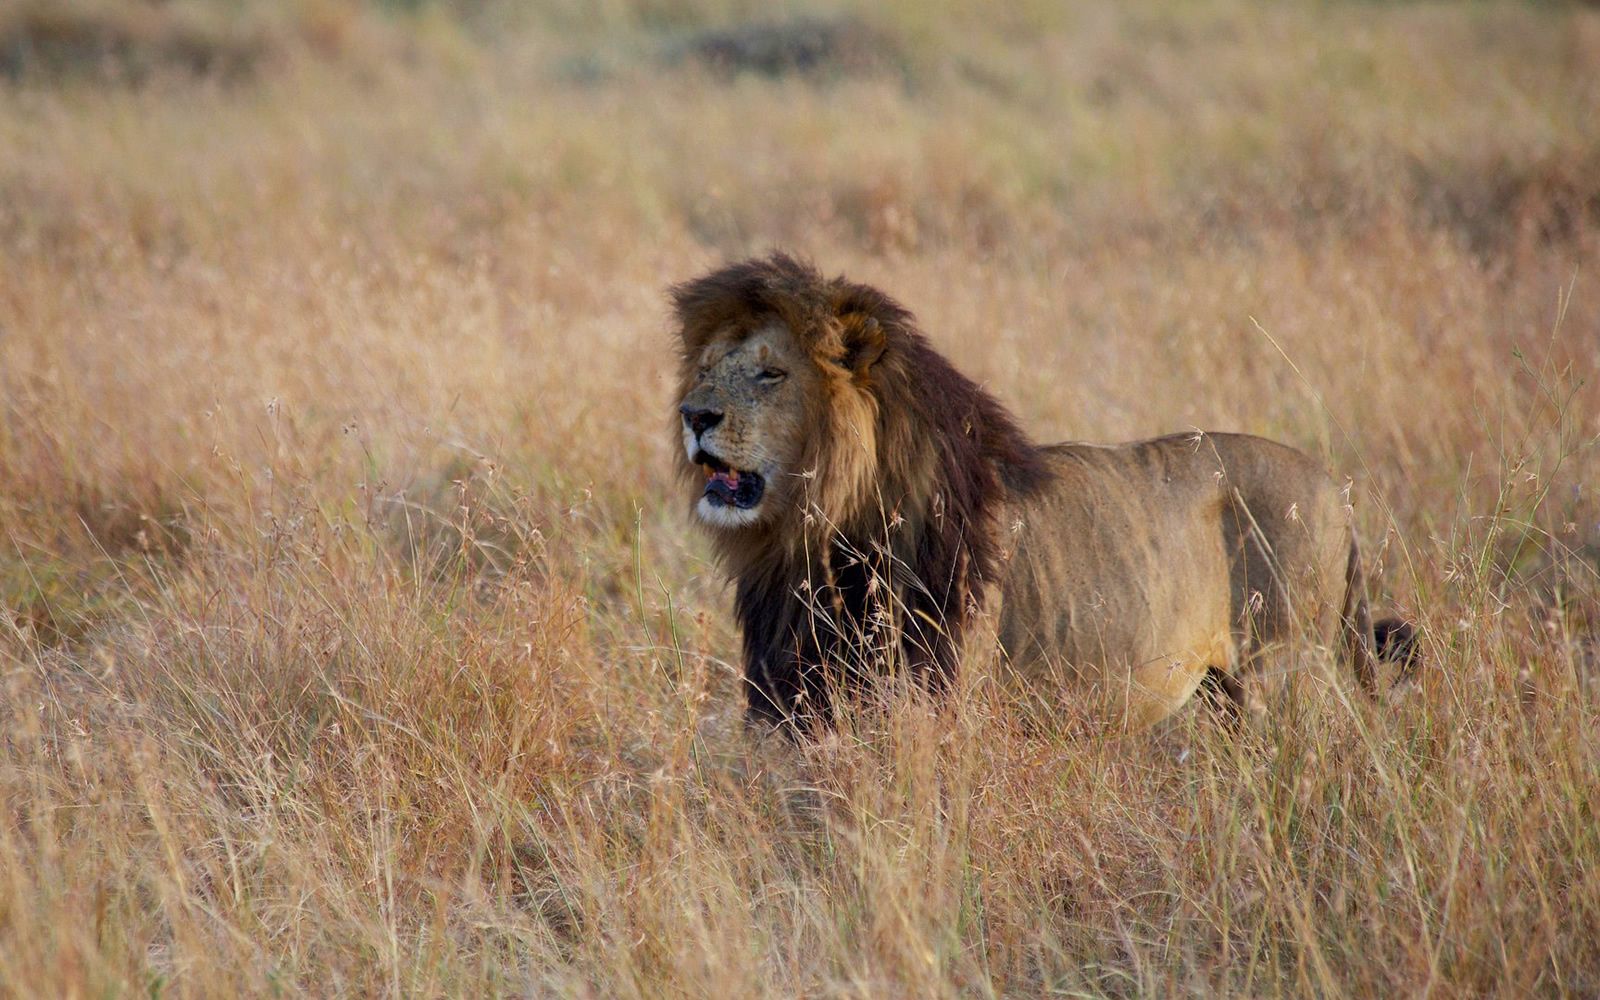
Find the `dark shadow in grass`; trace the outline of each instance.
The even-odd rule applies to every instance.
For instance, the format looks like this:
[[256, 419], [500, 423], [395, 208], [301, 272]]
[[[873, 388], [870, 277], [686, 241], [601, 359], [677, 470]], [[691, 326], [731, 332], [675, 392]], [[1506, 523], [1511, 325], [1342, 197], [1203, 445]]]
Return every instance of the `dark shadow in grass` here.
[[207, 77], [231, 83], [252, 79], [271, 48], [264, 33], [237, 25], [215, 24], [171, 14], [157, 7], [79, 8], [67, 3], [21, 5], [17, 10], [0, 15], [0, 80], [54, 83], [73, 78], [136, 86], [156, 76]]
[[869, 75], [899, 67], [902, 61], [898, 45], [882, 32], [853, 17], [826, 18], [800, 17], [785, 21], [762, 21], [699, 31], [668, 49], [667, 60], [674, 63], [696, 62], [724, 79], [750, 73], [767, 77], [801, 76], [816, 79], [833, 79]]

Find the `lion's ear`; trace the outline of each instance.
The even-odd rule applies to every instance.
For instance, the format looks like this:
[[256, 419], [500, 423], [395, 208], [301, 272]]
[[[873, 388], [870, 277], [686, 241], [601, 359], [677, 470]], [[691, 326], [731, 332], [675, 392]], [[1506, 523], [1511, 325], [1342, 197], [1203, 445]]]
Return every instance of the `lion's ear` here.
[[858, 377], [864, 377], [885, 351], [887, 343], [885, 332], [877, 319], [864, 313], [852, 313], [841, 317], [842, 338], [845, 349], [843, 364]]

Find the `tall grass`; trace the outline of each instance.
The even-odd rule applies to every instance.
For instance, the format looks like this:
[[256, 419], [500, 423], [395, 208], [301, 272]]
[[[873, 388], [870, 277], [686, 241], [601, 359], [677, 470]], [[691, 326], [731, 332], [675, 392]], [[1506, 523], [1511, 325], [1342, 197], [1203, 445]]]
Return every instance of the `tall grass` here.
[[[162, 995], [1593, 995], [1600, 986], [1600, 504], [1597, 301], [1588, 267], [1600, 242], [1600, 18], [1566, 5], [1019, 5], [979, 18], [958, 4], [787, 6], [781, 17], [850, 15], [883, 58], [777, 77], [696, 65], [687, 42], [759, 14], [750, 4], [642, 2], [602, 4], [67, 5], [6, 10], [0, 36], [30, 47], [0, 92], [0, 992], [15, 996]], [[1234, 733], [1197, 705], [1162, 733], [1113, 737], [1021, 705], [981, 643], [944, 701], [886, 686], [823, 740], [799, 747], [745, 733], [728, 593], [670, 475], [671, 345], [662, 288], [729, 257], [779, 245], [883, 287], [913, 308], [938, 346], [1003, 399], [1041, 439], [1121, 439], [1195, 427], [1259, 432], [1307, 448], [1350, 476], [1378, 603], [1420, 623], [1426, 666], [1415, 689], [1370, 706], [1325, 662], [1263, 687], [1267, 717]], [[189, 46], [250, 44], [249, 71], [166, 61], [178, 36]], [[40, 24], [120, 40], [86, 70]]]

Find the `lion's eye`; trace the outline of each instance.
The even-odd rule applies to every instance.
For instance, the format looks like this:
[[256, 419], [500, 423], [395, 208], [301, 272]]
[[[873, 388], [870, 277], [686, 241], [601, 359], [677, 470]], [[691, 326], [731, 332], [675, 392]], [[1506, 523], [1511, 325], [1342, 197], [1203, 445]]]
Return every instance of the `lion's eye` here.
[[773, 368], [766, 368], [761, 371], [757, 377], [759, 381], [769, 384], [775, 384], [781, 381], [787, 377], [787, 373], [781, 369]]

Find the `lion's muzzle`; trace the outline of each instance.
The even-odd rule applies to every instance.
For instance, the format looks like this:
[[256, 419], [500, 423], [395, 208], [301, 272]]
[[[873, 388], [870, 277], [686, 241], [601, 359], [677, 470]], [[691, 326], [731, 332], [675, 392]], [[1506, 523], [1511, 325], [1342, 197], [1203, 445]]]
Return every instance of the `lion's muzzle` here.
[[706, 474], [707, 479], [702, 499], [713, 507], [733, 507], [743, 510], [753, 509], [761, 500], [765, 489], [764, 477], [754, 471], [734, 469], [702, 448], [692, 459]]
[[757, 471], [737, 469], [708, 449], [704, 439], [724, 423], [724, 413], [718, 409], [686, 403], [678, 407], [684, 423], [686, 449], [692, 463], [701, 467], [705, 474], [706, 480], [700, 502], [703, 513], [716, 523], [722, 521], [727, 515], [752, 511], [761, 501], [765, 491], [765, 480]]
[[722, 422], [724, 414], [715, 410], [696, 407], [686, 403], [680, 406], [679, 410], [688, 429], [696, 439], [707, 431]]

